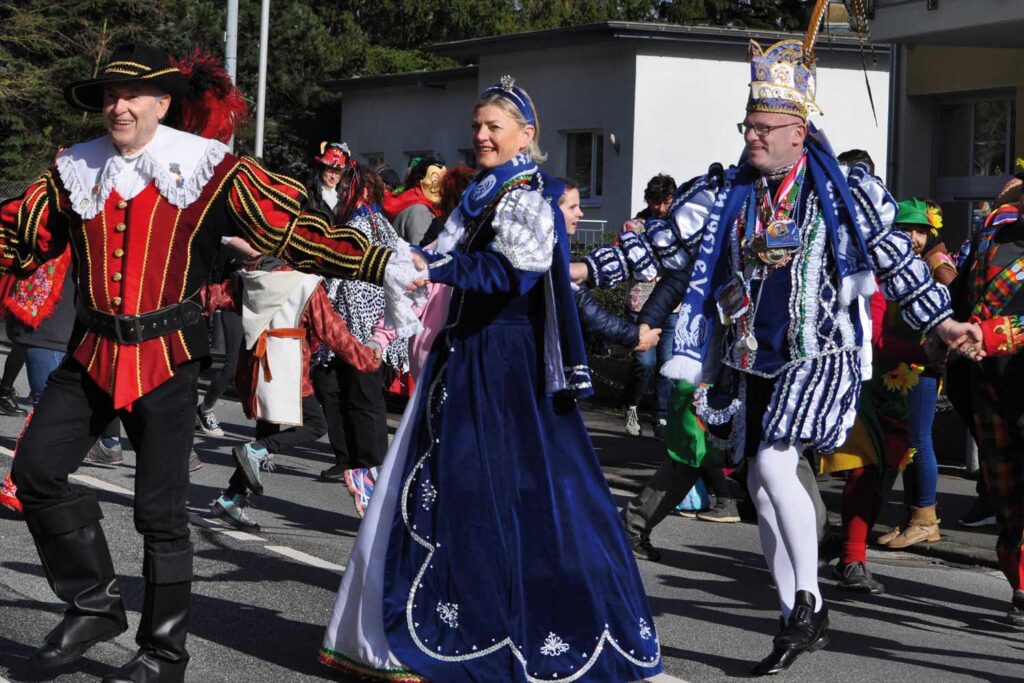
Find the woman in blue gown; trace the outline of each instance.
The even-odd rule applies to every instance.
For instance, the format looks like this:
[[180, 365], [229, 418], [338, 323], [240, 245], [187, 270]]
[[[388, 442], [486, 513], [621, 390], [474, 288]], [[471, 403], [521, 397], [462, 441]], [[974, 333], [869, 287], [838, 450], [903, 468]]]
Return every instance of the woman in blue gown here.
[[589, 375], [568, 277], [568, 240], [557, 202], [563, 187], [538, 169], [537, 116], [527, 93], [508, 78], [484, 92], [474, 110], [474, 145], [482, 171], [468, 189], [433, 248], [414, 257], [429, 280], [452, 288], [446, 326], [437, 334], [387, 458], [345, 574], [320, 658], [326, 664], [382, 680], [429, 680], [438, 683], [520, 681], [581, 681], [625, 683], [651, 677], [661, 670], [660, 649], [647, 599], [623, 528], [574, 398], [591, 393]]

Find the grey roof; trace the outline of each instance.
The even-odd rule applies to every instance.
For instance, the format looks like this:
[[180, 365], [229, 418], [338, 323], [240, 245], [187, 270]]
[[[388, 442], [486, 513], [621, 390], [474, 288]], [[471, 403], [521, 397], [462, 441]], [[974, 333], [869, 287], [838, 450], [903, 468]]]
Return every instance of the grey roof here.
[[411, 72], [362, 77], [357, 77], [328, 81], [323, 84], [328, 90], [350, 92], [359, 90], [370, 89], [383, 85], [393, 86], [398, 85], [413, 85], [422, 88], [443, 88], [446, 83], [457, 80], [466, 79], [477, 79], [478, 69], [477, 65], [472, 65], [440, 70], [428, 71], [424, 70]]
[[[647, 40], [696, 43], [744, 44], [751, 39], [772, 42], [788, 38], [802, 38], [804, 33], [797, 33], [704, 26], [690, 26], [645, 22], [608, 21], [598, 23], [447, 42], [424, 47], [428, 51], [439, 55], [468, 60], [478, 59], [479, 55], [587, 43], [610, 39]], [[819, 35], [816, 49], [823, 52], [860, 50], [860, 39], [850, 31], [823, 31]], [[874, 50], [887, 53], [890, 46], [883, 44], [873, 44]]]

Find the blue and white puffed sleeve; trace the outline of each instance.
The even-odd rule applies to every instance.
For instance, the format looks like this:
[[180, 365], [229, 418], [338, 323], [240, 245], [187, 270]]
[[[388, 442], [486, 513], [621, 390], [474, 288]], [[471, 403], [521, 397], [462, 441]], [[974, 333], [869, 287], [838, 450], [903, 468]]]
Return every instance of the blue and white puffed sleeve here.
[[588, 266], [593, 284], [600, 287], [612, 287], [628, 279], [639, 281], [651, 281], [663, 270], [684, 270], [688, 268], [699, 244], [705, 224], [721, 185], [722, 167], [716, 164], [710, 169], [708, 174], [695, 178], [682, 186], [676, 195], [668, 219], [653, 218], [646, 221], [644, 234], [625, 232], [619, 236], [620, 245], [602, 246], [592, 251], [584, 260]]
[[493, 218], [494, 238], [485, 250], [466, 254], [454, 250], [444, 255], [423, 251], [428, 263], [430, 279], [461, 289], [486, 292], [513, 291], [523, 294], [550, 269], [554, 247], [554, 219], [550, 205], [539, 192], [523, 189], [511, 191], [500, 201]]
[[899, 303], [904, 320], [914, 329], [927, 332], [952, 315], [950, 294], [946, 288], [934, 280], [927, 264], [914, 253], [911, 237], [906, 233], [892, 226], [899, 206], [879, 179], [868, 173], [865, 166], [858, 164], [851, 171], [848, 178], [851, 191], [856, 203], [858, 226], [866, 244], [868, 260], [879, 281], [884, 298]]

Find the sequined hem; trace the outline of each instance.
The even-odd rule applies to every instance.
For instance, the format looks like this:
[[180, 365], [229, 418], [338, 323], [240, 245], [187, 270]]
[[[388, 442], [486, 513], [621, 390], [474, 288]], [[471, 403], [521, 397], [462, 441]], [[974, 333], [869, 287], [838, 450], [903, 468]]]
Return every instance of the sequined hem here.
[[380, 681], [390, 681], [398, 683], [429, 683], [428, 679], [421, 677], [410, 670], [398, 669], [376, 669], [356, 661], [328, 648], [321, 648], [318, 657], [319, 661], [326, 666], [357, 676], [365, 680]]

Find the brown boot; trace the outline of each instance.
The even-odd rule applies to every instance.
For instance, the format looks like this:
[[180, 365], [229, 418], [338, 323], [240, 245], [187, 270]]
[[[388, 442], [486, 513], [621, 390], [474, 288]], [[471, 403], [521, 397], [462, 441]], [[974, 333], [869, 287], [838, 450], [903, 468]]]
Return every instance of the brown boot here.
[[906, 528], [894, 539], [886, 545], [891, 549], [901, 549], [922, 542], [932, 542], [941, 540], [939, 529], [940, 520], [936, 516], [936, 504], [927, 507], [919, 508], [912, 508], [911, 518]]
[[901, 526], [897, 525], [891, 528], [888, 532], [879, 537], [876, 541], [878, 545], [887, 546], [901, 534], [902, 530]]

